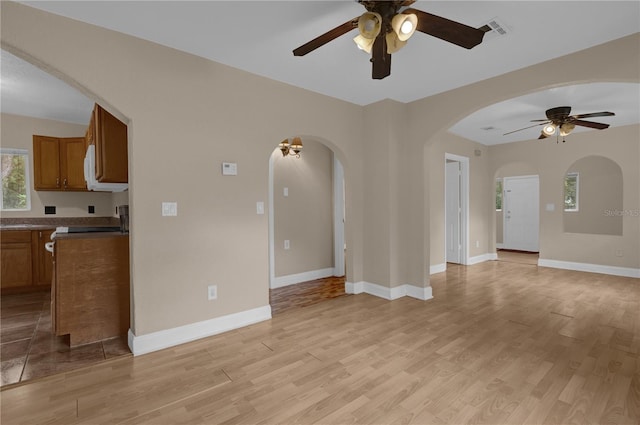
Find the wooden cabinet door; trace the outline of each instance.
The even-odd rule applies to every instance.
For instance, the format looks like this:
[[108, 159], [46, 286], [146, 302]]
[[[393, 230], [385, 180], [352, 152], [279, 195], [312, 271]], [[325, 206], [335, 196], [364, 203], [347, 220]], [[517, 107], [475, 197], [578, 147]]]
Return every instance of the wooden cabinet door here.
[[80, 191], [87, 190], [84, 174], [84, 160], [86, 152], [86, 140], [82, 137], [76, 138], [64, 138], [59, 140], [60, 144], [60, 175], [62, 182], [62, 186], [63, 190], [67, 190]]
[[61, 186], [60, 173], [60, 155], [58, 138], [34, 135], [33, 140], [34, 181], [34, 190], [60, 190]]
[[96, 104], [94, 109], [95, 131], [96, 159], [96, 178], [99, 182], [110, 183], [128, 183], [128, 163], [127, 126], [122, 122], [98, 105]]
[[1, 271], [0, 278], [0, 288], [4, 289], [7, 288], [19, 287], [32, 285], [32, 256], [31, 235], [31, 231], [3, 231], [1, 235], [2, 241], [0, 248]]
[[32, 250], [33, 262], [34, 284], [45, 286], [51, 285], [53, 274], [53, 262], [52, 253], [48, 252], [44, 247], [46, 243], [51, 241], [50, 237], [53, 230], [42, 230], [38, 231], [32, 231]]

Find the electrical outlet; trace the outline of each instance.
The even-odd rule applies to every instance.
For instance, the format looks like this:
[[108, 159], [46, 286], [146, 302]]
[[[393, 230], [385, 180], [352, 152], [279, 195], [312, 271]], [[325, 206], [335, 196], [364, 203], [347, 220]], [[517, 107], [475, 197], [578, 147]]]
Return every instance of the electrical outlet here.
[[480, 242], [477, 240], [475, 244], [476, 248], [480, 248]]
[[208, 288], [208, 300], [213, 300], [217, 299], [217, 285], [209, 285]]
[[88, 213], [90, 214], [94, 214], [95, 212], [95, 206], [91, 205], [89, 205], [88, 208]]
[[44, 213], [48, 215], [49, 214], [56, 214], [56, 206], [45, 206], [44, 209]]
[[290, 240], [285, 240], [284, 243], [284, 248], [285, 250], [289, 250], [290, 248]]

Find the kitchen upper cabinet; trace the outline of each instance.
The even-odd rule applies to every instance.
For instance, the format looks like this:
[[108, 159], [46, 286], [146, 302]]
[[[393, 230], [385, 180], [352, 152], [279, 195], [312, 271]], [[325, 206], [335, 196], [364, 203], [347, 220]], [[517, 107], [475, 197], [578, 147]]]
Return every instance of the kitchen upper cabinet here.
[[0, 245], [1, 268], [0, 283], [0, 287], [3, 291], [8, 288], [26, 287], [32, 285], [32, 258], [31, 231], [1, 231], [1, 237], [2, 241]]
[[84, 159], [86, 151], [86, 142], [84, 137], [70, 138], [62, 138], [34, 135], [33, 140], [34, 174], [34, 189], [45, 191], [87, 191], [84, 175]]
[[87, 140], [89, 144], [95, 144], [96, 150], [96, 181], [103, 183], [128, 183], [128, 149], [127, 126], [103, 108], [96, 104], [93, 112], [92, 117], [87, 134]]

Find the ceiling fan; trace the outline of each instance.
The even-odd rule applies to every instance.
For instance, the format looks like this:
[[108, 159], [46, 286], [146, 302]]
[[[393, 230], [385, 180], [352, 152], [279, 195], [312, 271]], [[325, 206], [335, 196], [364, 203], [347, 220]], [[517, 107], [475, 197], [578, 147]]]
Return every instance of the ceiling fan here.
[[486, 25], [478, 29], [416, 9], [404, 8], [413, 4], [416, 0], [378, 1], [356, 0], [366, 8], [367, 12], [342, 24], [293, 50], [294, 56], [303, 56], [358, 27], [359, 35], [353, 39], [359, 48], [371, 54], [372, 74], [372, 79], [382, 79], [390, 75], [391, 69], [391, 54], [402, 48], [408, 39], [416, 30], [468, 49], [472, 48], [481, 43], [485, 32], [490, 31], [490, 27]]
[[573, 115], [569, 115], [571, 111], [571, 106], [556, 107], [546, 110], [545, 114], [548, 119], [543, 119], [531, 120], [531, 122], [540, 122], [536, 124], [506, 133], [504, 135], [511, 134], [523, 130], [541, 125], [544, 126], [538, 139], [543, 139], [553, 135], [562, 136], [564, 141], [564, 137], [571, 133], [576, 125], [602, 130], [608, 128], [609, 124], [583, 120], [583, 118], [601, 117], [608, 116], [613, 116], [616, 114], [608, 111]]

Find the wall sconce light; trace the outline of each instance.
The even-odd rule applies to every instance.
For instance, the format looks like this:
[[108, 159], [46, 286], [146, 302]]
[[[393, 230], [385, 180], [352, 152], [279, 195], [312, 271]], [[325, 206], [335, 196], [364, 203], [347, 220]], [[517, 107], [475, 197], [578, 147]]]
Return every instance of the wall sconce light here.
[[303, 148], [302, 142], [300, 137], [295, 137], [292, 139], [286, 139], [281, 142], [278, 146], [282, 153], [284, 158], [288, 155], [293, 156], [300, 159], [300, 153]]

